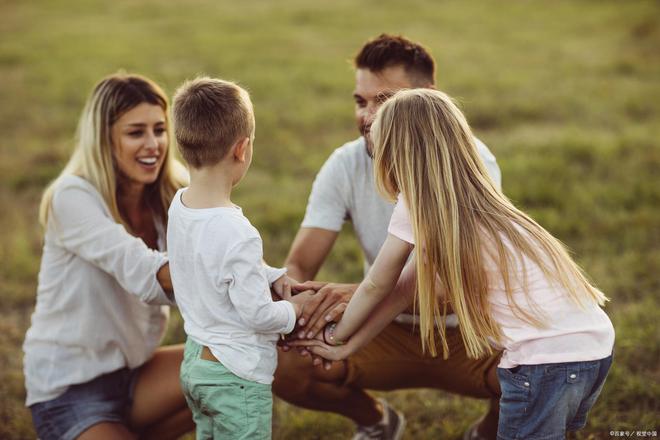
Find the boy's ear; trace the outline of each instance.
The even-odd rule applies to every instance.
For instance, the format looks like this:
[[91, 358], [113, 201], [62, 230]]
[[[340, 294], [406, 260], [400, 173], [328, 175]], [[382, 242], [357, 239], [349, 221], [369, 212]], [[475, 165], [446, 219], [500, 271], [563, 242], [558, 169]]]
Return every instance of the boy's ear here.
[[246, 153], [250, 140], [248, 136], [236, 142], [233, 154], [235, 159], [240, 162], [245, 162], [246, 158]]

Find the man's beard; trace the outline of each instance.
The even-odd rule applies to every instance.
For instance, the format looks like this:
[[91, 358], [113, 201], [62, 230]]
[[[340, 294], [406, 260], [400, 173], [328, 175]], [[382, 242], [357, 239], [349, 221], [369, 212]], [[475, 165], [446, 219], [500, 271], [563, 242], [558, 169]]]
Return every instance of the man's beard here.
[[370, 130], [371, 126], [360, 125], [359, 130], [363, 137], [365, 141], [365, 149], [368, 156], [373, 159], [373, 147], [372, 140], [370, 134]]

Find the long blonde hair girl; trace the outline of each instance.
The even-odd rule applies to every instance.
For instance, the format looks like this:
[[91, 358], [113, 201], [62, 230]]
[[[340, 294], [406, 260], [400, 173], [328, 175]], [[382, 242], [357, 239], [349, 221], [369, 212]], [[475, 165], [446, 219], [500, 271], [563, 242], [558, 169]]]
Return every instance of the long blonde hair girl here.
[[[593, 301], [601, 305], [607, 300], [601, 291], [593, 287], [562, 244], [528, 216], [519, 210], [496, 188], [478, 154], [470, 128], [464, 116], [449, 96], [439, 91], [430, 89], [401, 90], [381, 107], [371, 128], [374, 142], [374, 163], [377, 187], [382, 194], [394, 201], [400, 192], [408, 207], [418, 255], [416, 269], [417, 279], [416, 305], [419, 309], [422, 346], [436, 356], [436, 326], [440, 335], [444, 357], [449, 356], [444, 326], [448, 302], [458, 317], [462, 337], [469, 357], [476, 358], [493, 351], [489, 341], [502, 342], [503, 333], [491, 315], [487, 297], [489, 289], [484, 263], [483, 243], [493, 243], [493, 258], [502, 274], [504, 287], [515, 316], [532, 325], [539, 327], [545, 325], [542, 311], [532, 307], [530, 313], [514, 302], [514, 285], [522, 286], [529, 303], [533, 304], [533, 297], [528, 290], [523, 255], [539, 266], [545, 276], [558, 287], [564, 289], [580, 308]], [[510, 248], [503, 245], [503, 238], [511, 243]]]
[[[125, 226], [128, 231], [132, 232], [127, 220], [122, 217], [117, 200], [117, 192], [118, 172], [112, 155], [113, 143], [111, 136], [111, 127], [126, 112], [144, 102], [160, 106], [165, 113], [166, 125], [169, 131], [168, 100], [162, 89], [152, 81], [140, 75], [118, 73], [106, 77], [97, 84], [87, 101], [78, 124], [75, 150], [60, 175], [47, 187], [42, 197], [39, 212], [40, 223], [46, 228], [50, 211], [54, 190], [60, 178], [67, 175], [74, 175], [84, 178], [98, 190], [108, 207], [114, 219]], [[145, 188], [145, 195], [147, 204], [158, 218], [166, 224], [168, 207], [177, 189], [185, 184], [186, 176], [185, 167], [173, 157], [168, 144], [163, 165], [156, 181]]]

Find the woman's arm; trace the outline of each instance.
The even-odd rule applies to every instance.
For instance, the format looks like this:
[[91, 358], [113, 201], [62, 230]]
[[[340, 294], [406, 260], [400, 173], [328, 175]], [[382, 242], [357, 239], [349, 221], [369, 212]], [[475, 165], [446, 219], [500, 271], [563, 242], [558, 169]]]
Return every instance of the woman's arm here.
[[161, 287], [169, 297], [173, 300], [173, 288], [171, 280], [170, 272], [169, 267], [169, 263], [167, 263], [161, 266], [156, 275], [158, 281]]
[[345, 341], [354, 334], [370, 314], [395, 286], [414, 246], [390, 234], [389, 233], [366, 277], [362, 282], [351, 299], [343, 316], [336, 328], [334, 335], [335, 341]]
[[[173, 304], [160, 284], [171, 284], [167, 275], [169, 268], [162, 270], [167, 261], [165, 254], [149, 249], [143, 240], [128, 233], [124, 227], [109, 216], [107, 209], [98, 192], [89, 185], [82, 182], [67, 182], [55, 192], [52, 203], [51, 217], [49, 226], [58, 245], [85, 260], [114, 277], [123, 289], [137, 296], [143, 301], [150, 304]], [[159, 278], [158, 273], [163, 270]]]

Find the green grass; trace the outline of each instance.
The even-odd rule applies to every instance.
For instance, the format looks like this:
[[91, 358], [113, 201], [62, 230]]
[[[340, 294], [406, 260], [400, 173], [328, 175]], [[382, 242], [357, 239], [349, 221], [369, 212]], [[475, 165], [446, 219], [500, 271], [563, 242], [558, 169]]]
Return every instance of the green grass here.
[[[438, 61], [438, 86], [459, 99], [477, 135], [497, 154], [507, 195], [574, 250], [577, 259], [612, 300], [607, 309], [617, 331], [614, 366], [604, 392], [580, 438], [610, 438], [609, 430], [658, 430], [660, 423], [660, 333], [655, 322], [660, 299], [660, 5], [652, 1], [419, 1], [247, 1], [190, 0], [186, 2], [57, 0], [24, 2], [0, 0], [0, 205], [0, 309], [0, 438], [33, 438], [30, 416], [25, 408], [20, 346], [33, 308], [42, 237], [36, 218], [40, 192], [61, 168], [71, 149], [74, 128], [85, 98], [98, 78], [121, 68], [153, 77], [171, 93], [183, 79], [202, 73], [240, 81], [251, 91], [257, 112], [257, 140], [253, 167], [237, 192], [237, 201], [263, 234], [268, 262], [281, 265], [301, 219], [314, 175], [333, 149], [357, 135], [352, 114], [353, 73], [349, 61], [363, 41], [382, 32], [402, 33], [427, 45]], [[388, 396], [409, 418], [408, 438], [455, 438], [483, 411], [485, 403], [432, 390], [390, 392]], [[301, 410], [277, 401], [275, 408], [275, 438], [348, 438], [352, 425], [340, 417]], [[347, 228], [319, 278], [356, 282], [361, 276], [360, 251]], [[166, 341], [181, 342], [183, 334], [175, 314]]]

